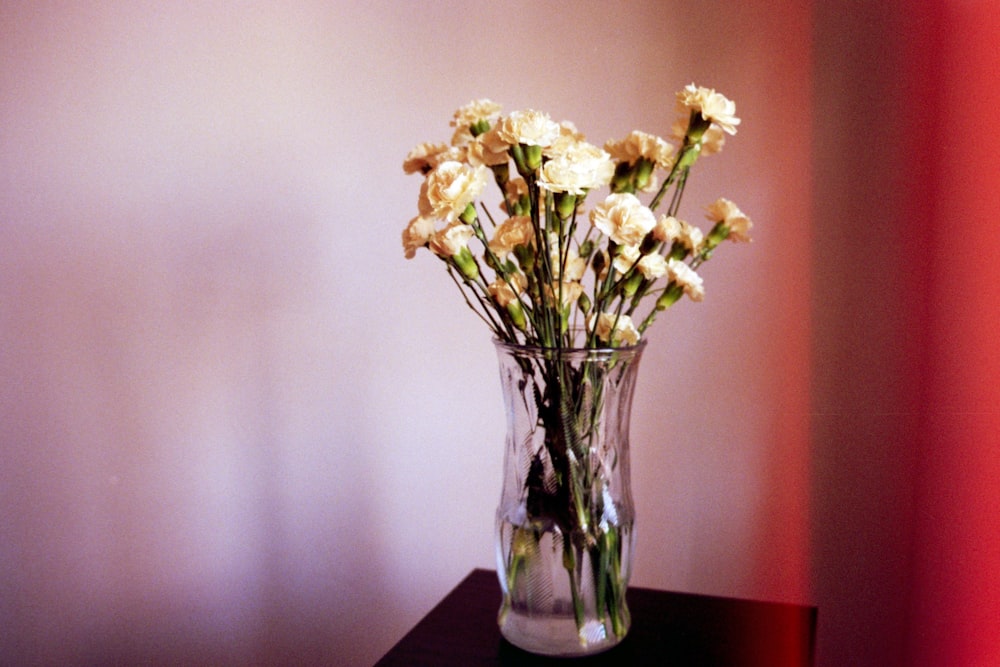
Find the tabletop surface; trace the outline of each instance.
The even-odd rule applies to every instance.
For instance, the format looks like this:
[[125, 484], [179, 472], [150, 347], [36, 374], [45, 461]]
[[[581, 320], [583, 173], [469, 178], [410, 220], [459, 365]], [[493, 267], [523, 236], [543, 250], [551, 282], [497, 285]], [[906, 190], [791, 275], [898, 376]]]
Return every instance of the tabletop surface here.
[[[609, 665], [675, 665], [773, 667], [812, 665], [817, 621], [816, 607], [766, 602], [630, 587], [626, 594], [633, 621], [629, 633], [619, 645], [599, 655], [571, 660], [572, 666]], [[525, 665], [565, 665], [570, 661], [536, 656], [520, 650], [501, 637], [496, 621], [501, 595], [495, 571], [476, 568], [378, 662], [375, 667], [407, 666], [462, 667]]]

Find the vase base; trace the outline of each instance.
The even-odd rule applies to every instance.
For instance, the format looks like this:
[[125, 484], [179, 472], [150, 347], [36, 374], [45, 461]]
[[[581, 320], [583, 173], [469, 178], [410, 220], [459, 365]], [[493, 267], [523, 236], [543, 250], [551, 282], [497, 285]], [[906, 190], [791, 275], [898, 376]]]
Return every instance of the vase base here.
[[545, 618], [520, 614], [510, 609], [499, 622], [501, 633], [505, 639], [515, 646], [531, 653], [555, 657], [577, 657], [596, 654], [609, 650], [620, 642], [624, 637], [615, 636], [601, 621], [593, 620], [589, 621], [578, 631], [574, 618], [558, 616]]

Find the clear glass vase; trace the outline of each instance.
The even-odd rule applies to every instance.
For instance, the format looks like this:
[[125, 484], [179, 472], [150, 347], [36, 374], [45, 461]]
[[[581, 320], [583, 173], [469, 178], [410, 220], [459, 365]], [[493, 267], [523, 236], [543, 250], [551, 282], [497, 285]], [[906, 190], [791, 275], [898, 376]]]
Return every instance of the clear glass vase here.
[[496, 560], [503, 597], [497, 619], [503, 636], [514, 645], [534, 653], [556, 656], [580, 656], [608, 650], [624, 638], [631, 623], [625, 595], [632, 565], [634, 509], [629, 476], [629, 423], [632, 398], [644, 342], [632, 347], [599, 349], [530, 347], [496, 341], [507, 421], [503, 485], [496, 517]]

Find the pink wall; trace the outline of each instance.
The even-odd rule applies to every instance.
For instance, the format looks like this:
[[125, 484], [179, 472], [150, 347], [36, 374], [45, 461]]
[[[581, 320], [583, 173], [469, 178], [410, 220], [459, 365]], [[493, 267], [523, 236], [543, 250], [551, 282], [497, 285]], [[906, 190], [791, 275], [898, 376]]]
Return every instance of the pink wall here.
[[1000, 101], [996, 80], [1000, 59], [996, 46], [1000, 15], [991, 3], [942, 3], [922, 28], [936, 35], [936, 58], [914, 54], [910, 76], [921, 81], [920, 90], [931, 111], [924, 134], [931, 141], [917, 154], [926, 164], [916, 169], [926, 189], [914, 189], [916, 198], [925, 208], [919, 220], [927, 229], [920, 236], [927, 244], [912, 256], [914, 264], [923, 267], [925, 341], [922, 370], [922, 409], [918, 422], [919, 457], [915, 500], [916, 524], [911, 612], [910, 659], [935, 664], [992, 664], [1000, 661], [1000, 643], [995, 629], [1000, 613], [1000, 443], [1000, 311], [1000, 250], [991, 223], [996, 192], [1000, 192], [1000, 120], [977, 113], [966, 101], [970, 91], [976, 91], [978, 108], [995, 109]]
[[997, 456], [997, 255], [989, 221], [999, 152], [993, 126], [996, 16], [981, 3], [848, 3], [849, 7], [770, 2], [396, 3], [300, 2], [281, 7], [97, 2], [0, 5], [0, 662], [54, 664], [148, 659], [207, 664], [372, 663], [472, 567], [492, 567], [492, 518], [500, 483], [502, 415], [492, 346], [431, 257], [403, 260], [398, 234], [415, 209], [417, 181], [401, 173], [401, 158], [418, 141], [447, 139], [453, 108], [485, 94], [513, 109], [532, 105], [573, 121], [597, 143], [635, 128], [667, 133], [675, 90], [694, 79], [734, 98], [744, 123], [722, 155], [706, 160], [686, 196], [688, 216], [721, 194], [735, 199], [757, 222], [754, 245], [730, 250], [706, 267], [707, 300], [680, 306], [653, 329], [635, 406], [633, 476], [640, 523], [634, 583], [697, 592], [819, 604], [820, 665], [984, 664], [997, 661], [996, 635], [983, 632], [998, 617]]
[[813, 591], [841, 644], [821, 640], [820, 657], [830, 664], [926, 665], [990, 665], [1000, 660], [1000, 643], [993, 628], [1000, 608], [996, 523], [1000, 513], [1000, 469], [996, 339], [1000, 324], [996, 313], [998, 250], [988, 224], [990, 195], [999, 188], [997, 121], [975, 110], [993, 108], [995, 97], [997, 13], [989, 2], [881, 3], [856, 2], [845, 8], [816, 5], [815, 82], [816, 87], [814, 221], [815, 236], [814, 293], [815, 349], [813, 443]]

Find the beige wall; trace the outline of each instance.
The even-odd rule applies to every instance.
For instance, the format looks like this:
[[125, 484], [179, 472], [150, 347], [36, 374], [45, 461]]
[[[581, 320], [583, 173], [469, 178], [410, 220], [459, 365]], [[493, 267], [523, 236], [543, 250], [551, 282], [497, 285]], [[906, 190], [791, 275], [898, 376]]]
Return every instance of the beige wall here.
[[[399, 233], [415, 211], [418, 182], [399, 168], [406, 151], [422, 140], [448, 140], [451, 111], [475, 97], [490, 96], [510, 110], [531, 106], [574, 121], [597, 144], [635, 128], [666, 135], [673, 117], [673, 92], [693, 80], [733, 97], [744, 124], [721, 156], [706, 159], [685, 197], [690, 220], [720, 194], [736, 200], [756, 221], [754, 245], [730, 249], [706, 267], [707, 301], [680, 305], [654, 327], [635, 406], [633, 477], [640, 521], [635, 585], [819, 604], [821, 664], [898, 664], [902, 644], [882, 637], [904, 628], [912, 469], [898, 412], [911, 395], [882, 392], [903, 362], [874, 348], [875, 367], [847, 365], [838, 273], [861, 221], [842, 231], [819, 199], [852, 202], [821, 176], [852, 165], [833, 129], [865, 105], [838, 76], [848, 55], [860, 80], [875, 80], [887, 60], [860, 50], [891, 17], [817, 10], [796, 2], [453, 2], [399, 3], [376, 0], [362, 3], [33, 3], [0, 8], [0, 643], [0, 661], [65, 663], [153, 657], [233, 664], [280, 662], [289, 656], [344, 665], [370, 665], [472, 567], [493, 567], [492, 520], [500, 482], [502, 417], [493, 346], [430, 255], [403, 260]], [[860, 473], [855, 461], [838, 458], [849, 445], [877, 460], [857, 494], [845, 494], [843, 483]], [[876, 309], [868, 323], [892, 337], [894, 317]], [[870, 191], [850, 215], [869, 218], [880, 197]], [[873, 407], [854, 393], [856, 371], [861, 390], [881, 401]]]

